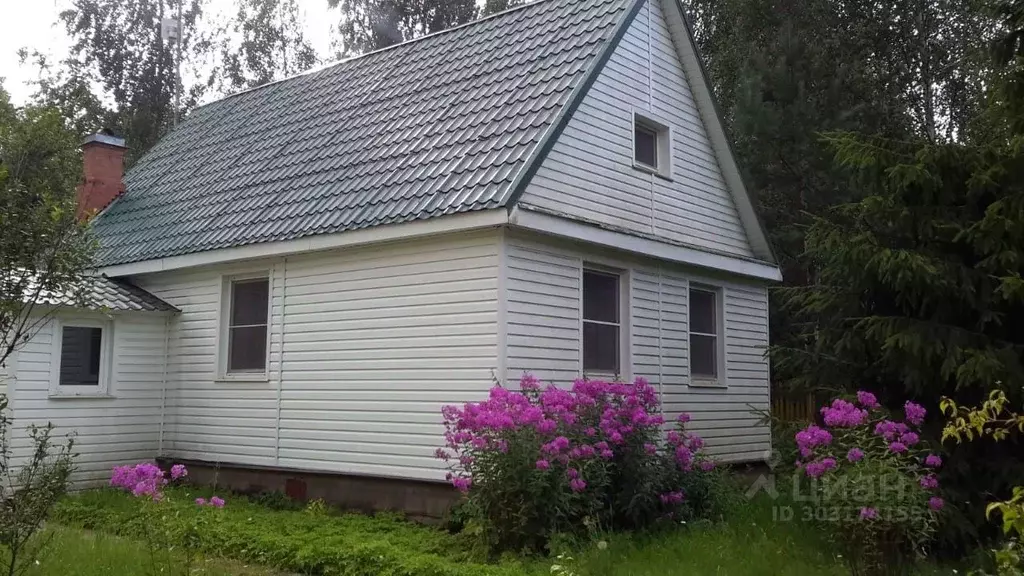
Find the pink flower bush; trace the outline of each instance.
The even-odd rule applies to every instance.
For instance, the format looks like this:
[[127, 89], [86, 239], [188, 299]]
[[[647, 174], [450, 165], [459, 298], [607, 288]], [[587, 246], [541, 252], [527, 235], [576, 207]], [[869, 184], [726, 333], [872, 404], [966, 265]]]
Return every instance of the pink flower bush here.
[[841, 512], [831, 517], [836, 520], [822, 525], [840, 545], [849, 548], [844, 555], [850, 562], [867, 563], [856, 566], [857, 571], [869, 574], [882, 569], [888, 560], [877, 556], [880, 549], [910, 555], [915, 553], [935, 530], [936, 516], [945, 503], [935, 493], [939, 488], [939, 479], [933, 472], [943, 464], [939, 456], [928, 453], [917, 427], [923, 423], [927, 412], [924, 407], [909, 401], [904, 404], [904, 421], [893, 419], [870, 392], [861, 391], [852, 399], [837, 398], [821, 410], [821, 424], [811, 424], [795, 434], [798, 474], [805, 478], [818, 505]]
[[157, 502], [163, 498], [162, 488], [169, 482], [164, 476], [164, 472], [156, 464], [145, 462], [134, 465], [117, 466], [113, 470], [110, 482], [111, 486], [120, 488], [131, 493], [137, 497], [145, 497]]
[[[517, 391], [498, 386], [491, 389], [487, 400], [442, 408], [446, 445], [434, 454], [449, 465], [449, 481], [472, 501], [482, 516], [481, 523], [494, 531], [492, 541], [515, 548], [543, 546], [543, 540], [557, 531], [577, 531], [587, 517], [637, 528], [663, 517], [672, 517], [700, 505], [685, 498], [688, 478], [713, 473], [714, 465], [702, 454], [703, 440], [683, 429], [690, 416], [680, 414], [672, 431], [665, 432], [656, 390], [641, 378], [632, 383], [576, 380], [570, 389], [542, 385], [533, 377], [525, 374]], [[522, 518], [507, 518], [508, 501], [525, 502]], [[630, 510], [619, 509], [627, 502]]]

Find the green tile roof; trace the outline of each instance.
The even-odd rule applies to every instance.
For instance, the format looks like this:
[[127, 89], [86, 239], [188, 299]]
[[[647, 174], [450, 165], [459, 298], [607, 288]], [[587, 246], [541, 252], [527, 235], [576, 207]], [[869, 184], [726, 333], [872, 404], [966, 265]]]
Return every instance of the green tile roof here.
[[127, 192], [93, 222], [100, 241], [100, 264], [113, 265], [255, 243], [283, 240], [505, 206], [512, 194], [512, 184], [616, 30], [634, 0], [543, 0], [502, 14], [225, 98], [197, 109], [141, 159], [125, 178]]

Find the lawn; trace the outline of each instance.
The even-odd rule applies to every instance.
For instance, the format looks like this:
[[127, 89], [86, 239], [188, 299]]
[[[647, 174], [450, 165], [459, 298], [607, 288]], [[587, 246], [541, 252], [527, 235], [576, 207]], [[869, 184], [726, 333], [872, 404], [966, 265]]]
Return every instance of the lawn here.
[[[222, 511], [209, 510], [218, 519], [203, 526], [203, 544], [206, 557], [234, 559], [202, 561], [200, 574], [276, 574], [271, 569], [300, 574], [355, 574], [503, 576], [538, 576], [551, 573], [551, 565], [559, 561], [580, 576], [640, 576], [676, 573], [736, 575], [842, 575], [848, 573], [815, 529], [799, 522], [774, 522], [772, 512], [773, 501], [763, 498], [737, 506], [728, 523], [700, 523], [652, 536], [608, 535], [605, 545], [592, 544], [571, 554], [572, 560], [536, 558], [485, 562], [466, 538], [406, 522], [394, 515], [317, 514], [299, 510], [275, 510], [235, 497]], [[78, 574], [142, 573], [150, 552], [138, 540], [141, 528], [134, 516], [139, 502], [124, 494], [105, 490], [85, 493], [67, 498], [56, 510], [54, 552], [39, 568], [39, 575], [66, 574], [68, 566], [89, 566]], [[191, 510], [196, 493], [181, 488], [168, 490], [168, 505], [171, 510]], [[272, 567], [255, 569], [251, 564]]]
[[[204, 509], [210, 521], [200, 524], [203, 559], [196, 562], [192, 574], [254, 576], [294, 574], [337, 574], [371, 576], [539, 576], [552, 574], [552, 564], [563, 564], [575, 576], [648, 576], [676, 574], [748, 576], [761, 575], [845, 575], [850, 574], [818, 529], [797, 520], [782, 522], [774, 519], [773, 507], [777, 504], [764, 495], [752, 501], [740, 500], [726, 522], [700, 522], [653, 535], [609, 535], [569, 553], [569, 558], [505, 558], [487, 562], [466, 537], [408, 522], [393, 514], [366, 515], [272, 509], [241, 497], [230, 498], [224, 510]], [[49, 553], [30, 574], [36, 576], [151, 573], [149, 547], [142, 542], [145, 531], [137, 514], [140, 501], [120, 492], [101, 490], [70, 496], [59, 504], [47, 533], [53, 537]], [[194, 498], [210, 492], [175, 488], [167, 490], [164, 518], [195, 511]], [[926, 567], [919, 574], [955, 574], [954, 570]], [[169, 558], [181, 565], [184, 557], [175, 549]]]

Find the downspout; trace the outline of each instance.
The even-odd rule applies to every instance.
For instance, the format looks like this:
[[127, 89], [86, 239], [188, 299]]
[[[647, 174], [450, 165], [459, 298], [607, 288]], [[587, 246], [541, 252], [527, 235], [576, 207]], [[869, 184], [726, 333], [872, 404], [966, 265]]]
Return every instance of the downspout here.
[[171, 316], [165, 317], [165, 334], [163, 352], [163, 365], [161, 387], [161, 401], [158, 446], [157, 456], [162, 456], [164, 453], [163, 447], [166, 415], [166, 403], [168, 379], [169, 347], [171, 320]]
[[663, 316], [663, 270], [659, 264], [658, 269], [658, 358], [659, 362], [658, 367], [658, 381], [659, 405], [662, 417], [664, 415], [664, 378], [663, 359], [664, 355], [663, 344], [663, 330], [662, 326]]
[[285, 334], [286, 302], [287, 270], [287, 258], [282, 258], [281, 293], [280, 332], [279, 340], [277, 390], [275, 428], [275, 463], [279, 463], [280, 453], [281, 424], [282, 406], [284, 356]]

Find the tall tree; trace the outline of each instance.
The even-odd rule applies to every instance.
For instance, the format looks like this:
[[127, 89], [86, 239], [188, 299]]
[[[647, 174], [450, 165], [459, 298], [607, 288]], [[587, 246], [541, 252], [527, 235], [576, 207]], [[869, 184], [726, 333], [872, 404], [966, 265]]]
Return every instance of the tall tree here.
[[530, 0], [485, 0], [482, 10], [482, 15], [486, 16], [526, 4]]
[[341, 7], [341, 20], [338, 26], [340, 38], [340, 55], [358, 54], [383, 48], [427, 34], [440, 31], [472, 20], [478, 15], [475, 0], [328, 0], [330, 7]]
[[[985, 83], [991, 108], [984, 123], [967, 142], [934, 141], [929, 133], [898, 141], [869, 134], [835, 133], [827, 140], [850, 184], [864, 196], [859, 201], [832, 208], [814, 219], [806, 237], [804, 264], [813, 276], [808, 285], [787, 288], [781, 293], [784, 306], [792, 313], [794, 337], [772, 351], [773, 363], [794, 380], [809, 386], [829, 386], [839, 390], [870, 388], [894, 407], [913, 397], [935, 411], [943, 395], [961, 404], [979, 404], [993, 387], [1002, 389], [1015, 405], [1024, 398], [1024, 89], [1024, 0], [1003, 3], [1006, 23], [992, 28], [1000, 33], [993, 70]], [[957, 502], [983, 502], [983, 494], [1006, 492], [1024, 471], [1024, 460], [1019, 443], [992, 447], [970, 446], [952, 453], [946, 489]], [[962, 546], [971, 544], [974, 528], [986, 525], [979, 506], [972, 523], [949, 521], [946, 536]]]
[[[161, 34], [161, 19], [177, 16], [178, 0], [71, 0], [71, 8], [61, 13], [60, 18], [73, 42], [70, 52], [73, 65], [93, 71], [113, 105], [106, 124], [125, 137], [130, 146], [129, 163], [137, 158], [154, 144], [171, 126], [174, 116], [175, 68], [175, 50], [173, 44], [163, 40]], [[197, 23], [202, 13], [205, 0], [182, 0], [182, 54], [184, 60], [197, 61], [211, 48], [209, 41], [198, 34]], [[181, 109], [186, 110], [195, 105], [204, 88], [200, 83], [192, 82], [183, 89]]]
[[85, 228], [76, 218], [75, 187], [82, 173], [77, 138], [66, 127], [57, 109], [31, 106], [19, 109], [11, 105], [7, 94], [0, 86], [0, 365], [4, 364], [11, 353], [30, 339], [53, 311], [53, 294], [74, 301], [80, 296], [82, 276], [90, 266], [94, 247]]
[[[981, 99], [981, 82], [974, 58], [984, 45], [984, 34], [976, 31], [986, 19], [970, 0], [899, 0], [891, 3], [874, 0], [693, 0], [690, 5], [698, 42], [708, 61], [709, 71], [741, 164], [745, 169], [789, 285], [808, 283], [810, 272], [801, 259], [804, 235], [812, 217], [833, 205], [857, 199], [862, 192], [846, 184], [845, 175], [833, 164], [832, 153], [819, 135], [826, 131], [853, 131], [897, 139], [923, 135], [938, 140], [965, 135]], [[773, 342], [786, 338], [789, 322], [784, 310], [773, 307]]]
[[299, 7], [295, 0], [239, 0], [237, 14], [221, 34], [222, 40], [219, 47], [221, 73], [216, 73], [215, 77], [221, 79], [221, 92], [254, 87], [307, 70], [319, 62], [316, 51], [306, 38]]

